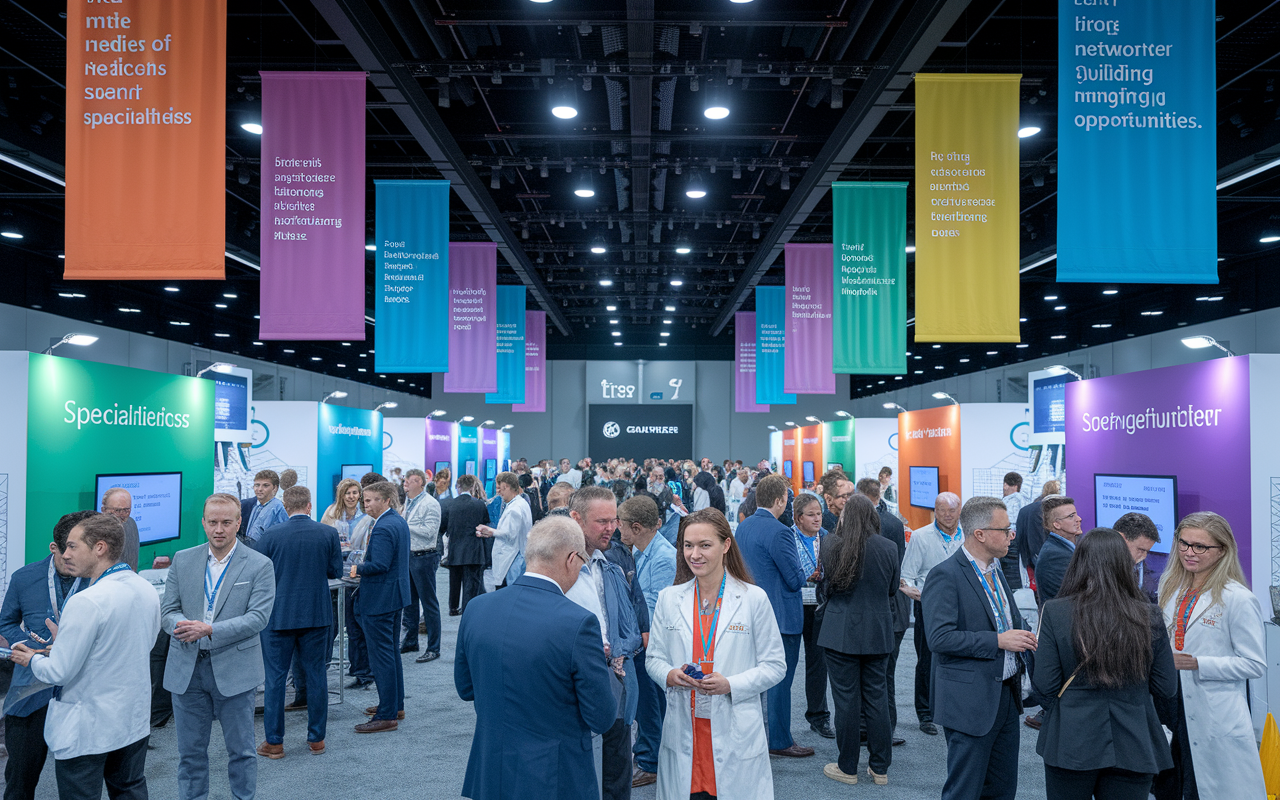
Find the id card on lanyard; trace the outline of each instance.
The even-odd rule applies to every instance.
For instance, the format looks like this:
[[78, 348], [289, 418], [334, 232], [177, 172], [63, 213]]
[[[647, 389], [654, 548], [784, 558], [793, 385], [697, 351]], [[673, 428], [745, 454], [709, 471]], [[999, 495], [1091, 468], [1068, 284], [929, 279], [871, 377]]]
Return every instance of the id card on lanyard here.
[[[723, 578], [716, 601], [710, 629], [703, 631], [703, 616], [700, 590], [695, 581], [695, 627], [702, 646], [699, 670], [706, 675], [714, 672], [714, 659], [715, 635], [722, 604], [727, 574]], [[694, 717], [700, 719], [710, 719], [710, 696], [695, 690], [690, 694]]]
[[975, 562], [970, 562], [979, 578], [996, 619], [997, 633], [1003, 633], [1011, 629], [1011, 625], [1005, 614], [1005, 609], [1002, 600], [1002, 594], [993, 573], [993, 580], [989, 582]]
[[60, 591], [60, 579], [51, 558], [47, 577], [50, 605], [50, 617], [55, 622], [60, 622], [60, 615], [63, 607], [71, 595], [78, 591], [82, 579], [77, 577], [72, 584], [71, 588], [64, 594]]

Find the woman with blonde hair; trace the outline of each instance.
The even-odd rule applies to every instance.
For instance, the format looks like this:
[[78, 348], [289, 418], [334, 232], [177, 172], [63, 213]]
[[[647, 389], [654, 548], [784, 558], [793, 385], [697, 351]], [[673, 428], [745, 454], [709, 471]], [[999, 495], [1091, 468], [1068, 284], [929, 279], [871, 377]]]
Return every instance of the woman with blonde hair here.
[[346, 547], [349, 543], [353, 526], [364, 516], [362, 495], [360, 483], [353, 479], [343, 479], [335, 489], [335, 502], [322, 514], [321, 523], [334, 527], [338, 530], [341, 543]]
[[1155, 793], [1158, 798], [1264, 800], [1267, 796], [1249, 709], [1247, 680], [1264, 677], [1267, 664], [1260, 602], [1248, 586], [1239, 559], [1237, 544], [1228, 521], [1214, 512], [1196, 512], [1185, 516], [1176, 528], [1171, 555], [1159, 584], [1159, 600], [1173, 646], [1173, 656], [1180, 684], [1167, 725], [1173, 729], [1173, 769], [1161, 774]]

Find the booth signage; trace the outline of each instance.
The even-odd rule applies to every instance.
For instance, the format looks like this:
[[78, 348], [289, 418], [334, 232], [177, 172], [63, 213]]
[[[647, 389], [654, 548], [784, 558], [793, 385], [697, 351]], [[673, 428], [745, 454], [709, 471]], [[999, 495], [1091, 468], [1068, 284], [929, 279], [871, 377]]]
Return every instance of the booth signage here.
[[736, 413], [768, 413], [771, 407], [756, 402], [756, 314], [752, 312], [740, 312], [735, 312], [735, 361], [734, 365], [735, 377], [734, 390]]
[[785, 359], [786, 288], [779, 286], [762, 287], [758, 285], [755, 290], [756, 314], [756, 403], [761, 404], [796, 404], [796, 395], [783, 390], [783, 374]]
[[513, 404], [512, 412], [546, 412], [546, 311], [526, 311], [525, 332], [525, 391], [523, 403]]
[[503, 403], [519, 404], [525, 401], [525, 370], [526, 290], [523, 285], [505, 285], [497, 287], [496, 361], [498, 388], [496, 392], [486, 394], [485, 402], [490, 404]]
[[449, 338], [449, 182], [445, 180], [375, 180], [375, 239], [377, 271], [375, 286], [375, 368], [377, 372], [412, 373], [448, 372], [449, 368], [449, 348], [438, 345]]
[[797, 244], [787, 243], [785, 247], [785, 292], [786, 312], [783, 381], [785, 392], [801, 394], [834, 394], [836, 377], [832, 371], [832, 244]]
[[497, 314], [496, 301], [497, 277], [496, 244], [489, 242], [451, 243], [449, 247], [449, 331], [448, 342], [450, 370], [444, 374], [443, 390], [452, 393], [488, 393], [497, 391]]
[[832, 371], [840, 374], [895, 375], [906, 374], [906, 182], [836, 182], [832, 184], [834, 284], [832, 331], [833, 336]]
[[588, 446], [590, 457], [595, 461], [604, 462], [611, 458], [634, 458], [638, 463], [650, 457], [671, 458], [690, 458], [693, 453], [693, 405], [682, 404], [632, 406], [591, 403], [589, 407], [589, 425]]

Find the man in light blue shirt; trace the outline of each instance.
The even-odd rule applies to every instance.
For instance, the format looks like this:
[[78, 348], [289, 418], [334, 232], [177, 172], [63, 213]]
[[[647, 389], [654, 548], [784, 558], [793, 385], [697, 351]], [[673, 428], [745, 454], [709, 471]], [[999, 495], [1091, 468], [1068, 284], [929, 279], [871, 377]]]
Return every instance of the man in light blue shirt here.
[[253, 490], [258, 503], [253, 506], [244, 534], [244, 541], [252, 548], [256, 547], [256, 543], [264, 531], [272, 527], [287, 522], [288, 516], [282, 502], [276, 495], [279, 490], [280, 482], [278, 474], [271, 470], [261, 470], [254, 477]]

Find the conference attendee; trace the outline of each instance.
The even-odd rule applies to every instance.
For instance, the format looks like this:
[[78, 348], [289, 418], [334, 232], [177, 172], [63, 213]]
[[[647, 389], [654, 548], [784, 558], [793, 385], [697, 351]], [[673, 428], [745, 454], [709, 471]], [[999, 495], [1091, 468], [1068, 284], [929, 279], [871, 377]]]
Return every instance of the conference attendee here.
[[545, 509], [542, 503], [542, 495], [534, 480], [527, 471], [518, 474], [519, 483], [526, 501], [529, 504], [532, 518], [535, 524], [545, 516]]
[[694, 485], [707, 495], [707, 506], [719, 511], [723, 514], [727, 512], [727, 507], [723, 490], [717, 483], [713, 474], [709, 472], [704, 471], [697, 473], [694, 477]]
[[1046, 602], [1056, 597], [1077, 543], [1082, 534], [1081, 521], [1072, 498], [1058, 495], [1044, 499], [1042, 503], [1045, 537], [1038, 555], [1036, 570], [1036, 591], [1038, 604], [1042, 606]]
[[437, 589], [437, 576], [441, 557], [440, 548], [441, 508], [439, 502], [425, 492], [427, 478], [422, 470], [414, 468], [406, 472], [401, 489], [405, 496], [403, 516], [410, 532], [409, 572], [410, 576], [410, 601], [404, 614], [401, 653], [415, 652], [419, 650], [419, 624], [420, 618], [427, 637], [426, 650], [416, 659], [417, 663], [426, 663], [439, 658], [442, 624]]
[[485, 539], [477, 535], [478, 530], [491, 522], [485, 503], [474, 496], [471, 489], [480, 482], [476, 476], [464, 475], [459, 478], [459, 495], [444, 505], [441, 528], [442, 533], [447, 532], [449, 540], [449, 570], [458, 572], [460, 592], [456, 615], [451, 608], [450, 616], [460, 615], [465, 609], [468, 602], [486, 591], [483, 577], [489, 555], [485, 545]]
[[[888, 683], [889, 715], [893, 746], [905, 745], [906, 740], [896, 735], [897, 716], [896, 693], [896, 668], [900, 653], [900, 647], [911, 618], [911, 599], [901, 590], [900, 584], [891, 600], [894, 640], [887, 665]], [[880, 524], [879, 533], [896, 546], [898, 567], [900, 572], [904, 560], [907, 546], [903, 523], [893, 513], [882, 507], [881, 484], [874, 478], [859, 479], [857, 486], [858, 493], [864, 495], [875, 505]]]
[[11, 659], [17, 666], [29, 668], [35, 680], [57, 688], [47, 707], [44, 738], [54, 758], [59, 800], [99, 800], [105, 782], [113, 799], [147, 800], [145, 769], [150, 713], [149, 668], [150, 652], [160, 627], [160, 603], [155, 589], [120, 560], [124, 545], [124, 527], [112, 515], [96, 514], [78, 521], [70, 530], [61, 558], [68, 573], [81, 580], [81, 588], [63, 603], [60, 628], [48, 628], [57, 641], [43, 653], [43, 642], [14, 642]]
[[1165, 624], [1173, 643], [1173, 659], [1180, 676], [1172, 723], [1173, 791], [1156, 791], [1157, 797], [1263, 800], [1267, 797], [1250, 711], [1247, 680], [1264, 677], [1267, 662], [1262, 613], [1257, 597], [1249, 587], [1241, 567], [1236, 539], [1227, 520], [1214, 512], [1195, 512], [1181, 519], [1174, 533], [1174, 556], [1166, 564], [1158, 589]]
[[1037, 752], [1043, 757], [1047, 798], [1054, 800], [1129, 800], [1147, 800], [1155, 774], [1172, 766], [1168, 744], [1153, 701], [1153, 693], [1163, 699], [1176, 695], [1177, 675], [1163, 617], [1131, 579], [1133, 562], [1123, 537], [1109, 528], [1093, 528], [1079, 543], [1057, 596], [1042, 607], [1033, 683], [1050, 705], [1037, 741]]
[[571, 484], [565, 482], [555, 484], [548, 493], [546, 499], [548, 516], [556, 515], [568, 517], [570, 500], [575, 492]]
[[1012, 800], [1017, 795], [1018, 755], [1022, 698], [1021, 679], [1025, 669], [1018, 654], [1036, 648], [1035, 635], [1023, 629], [1023, 620], [997, 562], [1007, 553], [1012, 530], [1002, 500], [990, 497], [973, 497], [964, 504], [959, 523], [965, 534], [961, 547], [930, 572], [921, 597], [924, 625], [934, 662], [931, 702], [935, 722], [943, 727], [947, 745], [947, 776], [941, 792], [942, 800], [985, 798]]
[[484, 572], [483, 577], [486, 591], [492, 590], [503, 584], [510, 585], [521, 571], [517, 562], [522, 561], [528, 534], [533, 525], [531, 509], [521, 490], [516, 476], [510, 472], [502, 472], [495, 477], [495, 489], [504, 504], [496, 527], [484, 524], [477, 528], [477, 535], [492, 540], [491, 567]]
[[814, 754], [813, 748], [795, 744], [790, 729], [791, 689], [803, 636], [803, 618], [802, 589], [809, 575], [801, 566], [792, 529], [779, 519], [787, 507], [789, 490], [785, 479], [778, 475], [769, 475], [761, 480], [754, 491], [757, 508], [751, 516], [740, 523], [735, 535], [735, 540], [750, 574], [769, 599], [782, 640], [787, 669], [782, 680], [768, 690], [767, 699], [769, 753], [789, 757], [808, 757]]
[[[686, 471], [683, 476], [685, 483], [692, 486], [692, 501], [690, 507], [692, 513], [710, 507], [710, 495], [706, 487], [705, 483], [714, 481], [709, 474], [701, 472], [694, 474]], [[706, 479], [699, 481], [701, 475], [706, 475]]]
[[600, 796], [590, 747], [583, 747], [591, 735], [609, 730], [615, 723], [620, 685], [601, 651], [601, 629], [596, 615], [563, 596], [579, 579], [581, 565], [587, 561], [581, 529], [569, 519], [552, 516], [538, 523], [528, 535], [526, 550], [527, 571], [505, 590], [474, 598], [462, 618], [458, 633], [454, 669], [455, 686], [460, 699], [475, 703], [476, 723], [461, 794], [475, 800], [514, 800], [533, 797], [560, 800], [597, 800]]
[[341, 480], [335, 490], [335, 500], [324, 513], [321, 518], [321, 523], [334, 527], [338, 533], [340, 542], [345, 546], [349, 546], [354, 525], [365, 516], [362, 507], [360, 483], [350, 478]]
[[802, 641], [805, 657], [805, 672], [806, 720], [814, 732], [826, 738], [835, 738], [836, 734], [830, 724], [830, 714], [826, 700], [828, 679], [823, 650], [817, 643], [818, 625], [815, 620], [818, 604], [817, 587], [822, 575], [820, 564], [821, 547], [830, 531], [823, 526], [823, 511], [817, 497], [810, 494], [802, 494], [794, 500], [795, 525], [791, 528], [800, 565], [807, 581], [802, 589]]
[[932, 569], [960, 550], [965, 534], [961, 524], [961, 509], [960, 498], [952, 492], [942, 492], [935, 499], [934, 522], [915, 531], [906, 547], [901, 572], [902, 592], [912, 600], [915, 623], [913, 636], [917, 659], [915, 674], [915, 704], [920, 730], [934, 736], [939, 732], [934, 720], [932, 697], [932, 663], [930, 647], [923, 620], [921, 597]]
[[[20, 568], [11, 575], [0, 613], [0, 634], [10, 646], [20, 642], [33, 644], [36, 650], [45, 647], [54, 638], [47, 622], [58, 624], [67, 600], [88, 582], [74, 575], [64, 561], [63, 554], [71, 528], [96, 514], [92, 510], [63, 515], [54, 527], [49, 556]], [[27, 666], [15, 666], [4, 702], [5, 743], [8, 754], [4, 770], [5, 800], [32, 800], [48, 753], [44, 732], [48, 705], [54, 694], [52, 687], [28, 694], [35, 679]]]
[[[651, 619], [660, 591], [673, 583], [676, 570], [677, 555], [675, 549], [664, 537], [657, 535], [661, 520], [656, 503], [648, 496], [634, 496], [618, 507], [620, 541], [633, 553], [637, 570], [632, 584], [639, 584]], [[642, 650], [635, 658], [638, 688], [636, 719], [638, 729], [633, 752], [635, 767], [632, 782], [633, 788], [648, 785], [656, 782], [657, 762], [663, 721], [666, 711], [665, 694], [658, 685], [648, 679], [645, 669], [646, 650]]]
[[1154, 522], [1146, 515], [1139, 512], [1128, 512], [1115, 521], [1112, 527], [1123, 536], [1133, 561], [1133, 573], [1139, 588], [1152, 602], [1158, 605], [1158, 583], [1153, 571], [1147, 563], [1147, 558], [1152, 548], [1160, 542], [1160, 534]]
[[399, 656], [397, 637], [403, 609], [409, 602], [409, 560], [410, 533], [404, 518], [393, 508], [399, 494], [390, 482], [382, 481], [363, 488], [365, 511], [375, 522], [370, 530], [364, 561], [351, 566], [349, 576], [361, 578], [356, 608], [367, 646], [370, 666], [379, 696], [378, 704], [365, 710], [372, 720], [355, 726], [356, 733], [372, 733], [396, 730], [404, 714], [403, 664]]
[[[1021, 492], [1023, 478], [1019, 473], [1011, 471], [1004, 476], [1002, 483], [1002, 497], [1014, 526], [1015, 534], [1018, 533], [1016, 522], [1019, 513], [1027, 498]], [[1001, 566], [1007, 581], [1015, 591], [1023, 587], [1020, 547], [1023, 541], [1022, 537], [1016, 535], [1011, 543], [1008, 555], [1001, 559]]]
[[1016, 519], [1015, 528], [1022, 540], [1019, 550], [1023, 562], [1029, 565], [1029, 571], [1033, 577], [1039, 554], [1046, 535], [1043, 519], [1042, 503], [1045, 499], [1061, 493], [1060, 481], [1051, 480], [1043, 484], [1041, 492], [1034, 501], [1023, 506]]
[[326, 674], [333, 616], [328, 580], [340, 577], [342, 570], [342, 553], [337, 531], [330, 526], [313, 521], [310, 489], [297, 485], [283, 491], [283, 503], [290, 516], [286, 523], [267, 530], [260, 539], [258, 552], [270, 560], [275, 580], [275, 599], [268, 624], [261, 634], [265, 672], [264, 711], [265, 740], [257, 749], [257, 754], [274, 759], [283, 757], [285, 683], [291, 663], [295, 665], [295, 683], [300, 672], [307, 687], [307, 742], [310, 753], [319, 755], [325, 751], [328, 699]]
[[736, 470], [734, 479], [729, 483], [729, 500], [741, 501], [745, 495], [750, 481], [750, 471], [744, 468]]
[[129, 565], [136, 573], [139, 565], [140, 547], [140, 538], [136, 522], [131, 516], [133, 504], [131, 494], [125, 489], [119, 487], [106, 490], [101, 500], [100, 511], [113, 516], [121, 522], [125, 532], [124, 549], [120, 560]]
[[892, 482], [892, 478], [894, 473], [893, 469], [887, 466], [883, 466], [878, 473], [878, 479], [881, 485], [882, 503], [897, 505], [897, 495], [896, 490]]
[[[824, 775], [841, 783], [854, 784], [858, 781], [861, 729], [865, 728], [868, 751], [868, 774], [876, 785], [886, 785], [892, 756], [888, 665], [895, 640], [892, 601], [899, 594], [900, 576], [899, 554], [895, 543], [880, 535], [882, 522], [875, 503], [863, 493], [849, 499], [836, 529], [822, 541], [821, 554], [824, 601], [817, 644], [823, 648], [835, 709], [835, 734], [839, 761], [825, 765]], [[797, 497], [796, 506], [799, 519], [802, 499]]]
[[[271, 559], [237, 542], [239, 505], [233, 496], [214, 493], [205, 500], [201, 522], [208, 542], [176, 552], [168, 572], [161, 610], [163, 630], [171, 636], [164, 685], [172, 696], [178, 755], [178, 793], [181, 800], [196, 800], [209, 796], [209, 742], [214, 718], [220, 721], [228, 757], [228, 777], [234, 798], [254, 798], [257, 781], [254, 722], [255, 690], [266, 678], [260, 634], [270, 621], [277, 587]], [[318, 693], [319, 702], [327, 702], [327, 693]]]
[[[364, 689], [373, 685], [373, 675], [368, 656], [368, 649], [355, 607], [359, 592], [359, 586], [353, 586], [346, 592], [345, 615], [350, 663], [348, 674], [352, 679], [346, 689]], [[370, 530], [374, 519], [364, 512], [363, 488], [385, 480], [379, 473], [369, 472], [362, 476], [359, 482], [361, 497], [359, 503], [362, 515], [351, 523], [348, 563], [363, 560]]]
[[252, 507], [243, 534], [243, 540], [251, 547], [256, 546], [256, 542], [265, 530], [286, 521], [288, 516], [280, 499], [276, 496], [279, 488], [279, 476], [273, 470], [261, 470], [255, 476], [253, 486], [256, 503]]
[[582, 487], [583, 473], [581, 467], [572, 467], [568, 458], [561, 458], [559, 462], [559, 473], [556, 477], [556, 483], [569, 483], [575, 491]]
[[279, 473], [279, 492], [282, 493], [288, 489], [296, 485], [298, 481], [298, 475], [295, 469], [290, 468]]
[[[715, 797], [721, 800], [772, 800], [773, 782], [760, 697], [784, 678], [787, 660], [771, 602], [763, 590], [755, 586], [725, 517], [710, 509], [683, 518], [678, 534], [676, 583], [659, 593], [645, 665], [649, 678], [665, 689], [669, 711], [665, 716], [657, 776], [657, 797], [663, 800]], [[704, 677], [695, 679], [685, 669], [698, 670]]]
[[443, 505], [444, 502], [453, 498], [454, 494], [451, 489], [452, 474], [449, 468], [445, 467], [436, 472], [434, 476], [433, 483], [434, 489], [433, 496]]
[[854, 494], [854, 484], [850, 481], [842, 470], [833, 469], [822, 475], [818, 483], [827, 508], [822, 513], [822, 527], [829, 532], [834, 531], [846, 502]]

